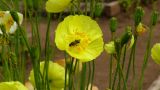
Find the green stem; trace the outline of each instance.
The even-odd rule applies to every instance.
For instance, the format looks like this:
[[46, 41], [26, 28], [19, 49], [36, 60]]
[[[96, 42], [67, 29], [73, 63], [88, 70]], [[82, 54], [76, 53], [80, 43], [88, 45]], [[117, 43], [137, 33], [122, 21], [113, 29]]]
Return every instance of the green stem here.
[[69, 66], [69, 83], [68, 87], [69, 85], [69, 90], [72, 90], [73, 86], [72, 78], [73, 68], [72, 70], [73, 66], [74, 60], [72, 57], [71, 62]]
[[65, 57], [65, 81], [64, 86], [64, 90], [67, 90], [67, 79], [68, 67], [68, 63], [67, 62], [68, 56], [66, 52], [64, 53]]
[[92, 71], [91, 82], [91, 86], [90, 90], [92, 90], [94, 78], [95, 70], [95, 61], [93, 59], [92, 64]]
[[88, 8], [88, 0], [85, 0], [85, 15], [87, 15], [87, 14], [88, 10], [87, 12]]
[[86, 77], [86, 63], [84, 63], [82, 64], [82, 68], [81, 79], [80, 90], [85, 90], [86, 86], [86, 81], [85, 83]]
[[94, 16], [94, 14], [95, 10], [94, 12], [95, 8], [95, 0], [91, 0], [90, 3], [90, 15], [93, 19]]
[[[111, 90], [112, 86], [112, 69], [113, 59], [113, 55], [110, 55], [110, 59], [109, 72], [109, 87]], [[114, 40], [114, 33], [111, 33], [111, 41]]]
[[124, 69], [126, 59], [126, 55], [127, 45], [124, 46], [123, 58], [122, 65], [122, 69]]
[[135, 52], [137, 40], [137, 36], [135, 36], [135, 41], [132, 47], [129, 59], [129, 61], [127, 69], [125, 81], [127, 82], [129, 77], [131, 64], [133, 59], [133, 61], [134, 61], [133, 57], [134, 59], [135, 55], [134, 52], [135, 54]]
[[49, 13], [48, 18], [48, 22], [46, 34], [45, 48], [45, 61], [44, 70], [43, 74], [45, 78], [44, 79], [46, 90], [50, 90], [49, 84], [48, 71], [49, 66], [50, 52], [49, 54], [50, 48], [50, 26], [51, 20], [51, 16]]
[[151, 49], [151, 47], [150, 47], [153, 34], [153, 27], [151, 24], [150, 28], [149, 35], [147, 43], [146, 51], [144, 57], [142, 69], [140, 79], [139, 85], [139, 89], [137, 90], [142, 90], [143, 82], [144, 77], [144, 73], [146, 69], [148, 62]]
[[86, 90], [90, 89], [89, 88], [89, 86], [91, 79], [91, 62], [88, 62], [88, 79], [87, 86]]

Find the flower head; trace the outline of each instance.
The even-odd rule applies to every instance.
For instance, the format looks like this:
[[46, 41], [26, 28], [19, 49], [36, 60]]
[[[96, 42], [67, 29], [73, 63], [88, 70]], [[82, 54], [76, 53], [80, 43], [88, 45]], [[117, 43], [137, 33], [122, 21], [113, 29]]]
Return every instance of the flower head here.
[[146, 27], [141, 23], [139, 23], [136, 29], [137, 34], [140, 35], [141, 35], [146, 32]]
[[151, 55], [153, 60], [158, 64], [160, 64], [160, 43], [156, 43], [158, 44], [155, 44], [151, 50]]
[[[50, 90], [62, 90], [64, 88], [65, 78], [65, 71], [64, 67], [63, 67], [60, 65], [56, 63], [54, 63], [50, 61], [49, 63], [48, 72], [48, 76], [49, 80]], [[30, 73], [30, 75], [29, 79], [34, 86], [35, 86], [34, 76], [33, 69]], [[41, 73], [43, 73], [44, 67], [45, 62], [41, 62], [40, 65], [40, 69]]]
[[[0, 24], [4, 25], [5, 27], [6, 33], [8, 33], [12, 34], [16, 31], [17, 27], [17, 24], [13, 19], [9, 11], [0, 11]], [[20, 25], [22, 23], [23, 19], [23, 15], [19, 13], [18, 13]], [[2, 30], [0, 28], [0, 34], [3, 34]]]
[[96, 22], [97, 21], [92, 20], [90, 17], [82, 15], [76, 15], [74, 16], [69, 16], [64, 19], [58, 26], [56, 30], [55, 41], [56, 45], [60, 50], [64, 50], [70, 55], [80, 60], [83, 62], [89, 61], [94, 59], [98, 56], [100, 55], [103, 50], [103, 45], [104, 43], [102, 37], [102, 32], [99, 26]]
[[28, 90], [23, 84], [17, 81], [13, 81], [15, 82], [12, 81], [10, 82], [4, 82], [0, 83], [0, 90]]
[[105, 51], [109, 54], [111, 54], [115, 53], [115, 48], [114, 41], [109, 42], [107, 45], [106, 43], [104, 47]]
[[72, 0], [48, 0], [46, 3], [46, 8], [47, 12], [56, 13], [58, 13], [64, 11], [71, 1]]

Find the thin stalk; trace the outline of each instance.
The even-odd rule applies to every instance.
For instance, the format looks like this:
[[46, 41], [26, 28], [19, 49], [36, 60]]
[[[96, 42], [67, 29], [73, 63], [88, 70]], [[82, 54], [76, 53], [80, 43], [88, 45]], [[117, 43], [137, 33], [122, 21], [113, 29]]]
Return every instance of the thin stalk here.
[[92, 90], [94, 78], [95, 70], [95, 61], [93, 59], [92, 64], [92, 71], [91, 82], [91, 86], [90, 90]]
[[90, 3], [90, 15], [93, 19], [94, 15], [95, 5], [95, 0], [91, 0]]
[[50, 54], [49, 56], [50, 46], [50, 26], [51, 20], [51, 16], [49, 13], [48, 18], [48, 22], [46, 35], [45, 48], [45, 62], [43, 75], [45, 76], [44, 80], [45, 86], [47, 90], [50, 90], [49, 83], [48, 72], [49, 62], [50, 56], [49, 58]]
[[38, 41], [39, 52], [41, 55], [41, 44], [40, 35], [38, 22], [38, 12], [36, 12], [35, 23], [36, 21], [36, 33]]
[[7, 10], [11, 10], [10, 5], [9, 7], [8, 3], [3, 0], [0, 1], [9, 9]]
[[81, 7], [79, 7], [73, 2], [72, 1], [72, 5], [78, 10], [79, 14], [83, 14], [83, 13], [80, 8]]
[[137, 40], [137, 36], [135, 36], [135, 41], [131, 50], [131, 51], [129, 59], [129, 63], [127, 69], [125, 81], [127, 82], [129, 77], [131, 64], [133, 62], [131, 61], [135, 59], [132, 59], [136, 56], [134, 54], [135, 52]]
[[88, 68], [88, 77], [87, 86], [86, 90], [88, 90], [91, 79], [91, 62], [88, 62], [88, 66], [87, 64]]
[[68, 65], [67, 61], [68, 57], [67, 53], [65, 51], [65, 81], [64, 86], [64, 90], [67, 90], [67, 77], [68, 69]]
[[73, 70], [72, 71], [74, 61], [72, 57], [71, 62], [68, 69], [69, 69], [69, 83], [68, 87], [69, 85], [69, 90], [72, 90], [73, 86], [72, 80], [72, 76]]
[[88, 10], [87, 12], [88, 8], [88, 0], [85, 0], [85, 15], [87, 15], [87, 14]]
[[151, 24], [150, 28], [149, 35], [147, 43], [146, 51], [144, 57], [142, 69], [140, 79], [139, 85], [139, 89], [137, 90], [142, 90], [143, 80], [144, 79], [144, 75], [148, 62], [151, 49], [151, 47], [150, 47], [153, 34], [153, 27]]
[[85, 83], [86, 77], [86, 63], [83, 63], [82, 66], [81, 79], [80, 90], [85, 90], [86, 86], [86, 81]]
[[122, 65], [122, 69], [124, 69], [126, 59], [126, 55], [127, 45], [124, 46], [123, 58]]
[[[109, 72], [109, 87], [111, 90], [112, 86], [112, 71], [113, 59], [113, 55], [110, 55], [110, 59]], [[111, 33], [111, 41], [114, 40], [114, 33]]]
[[[117, 62], [118, 69], [119, 73], [119, 79], [121, 79], [122, 78], [124, 86], [124, 89], [122, 90], [127, 90], [127, 86], [124, 76], [123, 72], [120, 61], [121, 57], [121, 50], [118, 55]], [[120, 90], [120, 87], [119, 88]]]

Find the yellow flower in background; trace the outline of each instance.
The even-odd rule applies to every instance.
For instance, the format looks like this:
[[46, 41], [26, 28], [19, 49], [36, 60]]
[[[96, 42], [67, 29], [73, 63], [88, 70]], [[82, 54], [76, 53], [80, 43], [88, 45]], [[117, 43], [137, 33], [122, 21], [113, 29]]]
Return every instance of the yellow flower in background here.
[[107, 44], [105, 44], [104, 48], [107, 53], [110, 54], [114, 54], [115, 52], [115, 48], [114, 41], [112, 41]]
[[[54, 63], [50, 61], [49, 63], [48, 72], [48, 76], [49, 80], [50, 90], [63, 90], [65, 81], [65, 71], [64, 67], [63, 67], [60, 65], [56, 63]], [[35, 85], [34, 76], [33, 69], [30, 73], [29, 81], [30, 79], [30, 81], [33, 85], [34, 87]], [[45, 62], [44, 61], [40, 63], [40, 70], [42, 74], [43, 72]]]
[[[12, 34], [16, 31], [17, 27], [17, 24], [13, 19], [9, 11], [0, 11], [0, 24], [4, 25], [6, 30], [6, 33]], [[19, 19], [20, 24], [22, 24], [23, 19], [23, 15], [20, 13], [18, 13]], [[2, 30], [0, 28], [0, 34], [3, 34]]]
[[46, 3], [46, 8], [47, 12], [54, 13], [58, 13], [64, 11], [71, 1], [72, 0], [48, 0]]
[[0, 85], [0, 90], [28, 90], [23, 84], [17, 81], [12, 81], [10, 82], [1, 82]]
[[138, 35], [141, 35], [147, 31], [145, 26], [141, 23], [140, 22], [136, 29]]
[[160, 43], [156, 43], [158, 44], [155, 44], [151, 50], [151, 55], [153, 60], [158, 64], [160, 64]]
[[72, 16], [73, 15], [66, 17], [58, 26], [55, 32], [55, 41], [56, 45], [60, 50], [64, 50], [70, 55], [75, 58], [79, 59], [81, 62], [85, 62], [90, 61], [94, 59], [100, 55], [103, 50], [103, 44], [104, 44], [102, 36], [102, 32], [99, 26], [96, 22], [97, 21], [92, 20], [90, 17], [82, 15], [78, 15]]

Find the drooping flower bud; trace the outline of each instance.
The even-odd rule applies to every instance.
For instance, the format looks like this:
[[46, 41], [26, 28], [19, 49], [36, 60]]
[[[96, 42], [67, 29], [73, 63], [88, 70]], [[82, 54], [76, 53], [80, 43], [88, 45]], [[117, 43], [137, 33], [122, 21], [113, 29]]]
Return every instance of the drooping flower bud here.
[[111, 32], [115, 32], [117, 28], [118, 24], [117, 19], [114, 17], [113, 16], [110, 20], [110, 23], [109, 24]]
[[132, 31], [130, 26], [126, 27], [126, 29], [124, 33], [121, 38], [121, 46], [122, 46], [127, 43], [129, 43], [127, 42], [131, 39], [132, 35]]
[[106, 44], [105, 44], [104, 48], [105, 50], [108, 54], [112, 54], [115, 53], [115, 46], [114, 41], [112, 41], [110, 42]]

